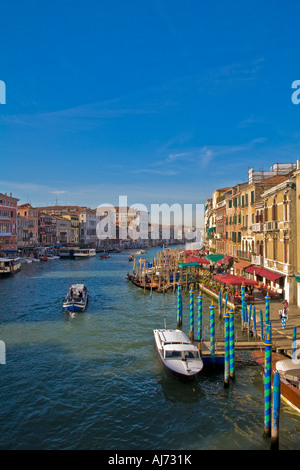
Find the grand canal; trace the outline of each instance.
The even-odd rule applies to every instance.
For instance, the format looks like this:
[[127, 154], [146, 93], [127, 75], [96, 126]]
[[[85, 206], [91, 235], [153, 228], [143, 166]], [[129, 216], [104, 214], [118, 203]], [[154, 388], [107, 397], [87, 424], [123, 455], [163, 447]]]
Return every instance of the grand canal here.
[[[0, 449], [52, 449], [155, 450], [270, 449], [270, 440], [263, 437], [264, 421], [264, 394], [261, 370], [248, 353], [238, 353], [236, 360], [236, 379], [227, 390], [223, 387], [223, 369], [212, 372], [204, 370], [193, 383], [184, 384], [167, 375], [160, 364], [154, 345], [152, 329], [165, 326], [176, 327], [176, 296], [172, 294], [146, 294], [126, 280], [126, 273], [133, 268], [128, 261], [129, 252], [122, 252], [102, 261], [98, 256], [85, 260], [58, 260], [22, 265], [22, 270], [13, 278], [0, 279], [1, 298], [0, 309], [0, 339], [6, 343], [6, 365], [0, 365], [1, 382], [0, 395], [0, 420], [1, 426]], [[280, 449], [300, 449], [300, 415], [282, 402], [280, 418]], [[70, 284], [76, 282], [85, 283], [90, 291], [90, 301], [87, 311], [72, 318], [62, 311], [62, 300]], [[208, 307], [211, 299], [204, 297], [204, 336], [208, 337]], [[188, 331], [188, 295], [184, 294], [183, 330]], [[157, 249], [151, 249], [146, 256], [151, 260]], [[217, 329], [221, 332], [224, 328], [217, 317]]]

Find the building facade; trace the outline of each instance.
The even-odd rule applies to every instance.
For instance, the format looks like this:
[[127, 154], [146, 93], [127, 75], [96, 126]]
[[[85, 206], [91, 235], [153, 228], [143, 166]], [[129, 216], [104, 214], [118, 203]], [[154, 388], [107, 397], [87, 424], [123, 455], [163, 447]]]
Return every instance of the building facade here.
[[17, 250], [17, 203], [20, 200], [12, 196], [12, 192], [8, 197], [7, 193], [4, 194], [0, 193], [0, 251], [12, 251]]

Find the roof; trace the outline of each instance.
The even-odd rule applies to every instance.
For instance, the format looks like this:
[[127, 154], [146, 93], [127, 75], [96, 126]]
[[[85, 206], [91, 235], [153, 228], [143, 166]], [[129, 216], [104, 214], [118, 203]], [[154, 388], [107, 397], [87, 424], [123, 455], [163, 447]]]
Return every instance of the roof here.
[[195, 345], [188, 343], [181, 344], [183, 343], [179, 344], [167, 344], [163, 346], [163, 349], [169, 351], [177, 350], [178, 351], [197, 350], [197, 348]]
[[189, 341], [184, 333], [180, 330], [159, 330], [160, 338], [161, 336], [162, 341], [172, 343], [184, 343], [189, 344]]
[[236, 263], [232, 266], [236, 269], [239, 270], [243, 270], [248, 267], [252, 265], [253, 264], [245, 261], [241, 261]]
[[259, 184], [263, 184], [268, 183], [266, 184], [276, 185], [283, 182], [284, 181], [289, 179], [289, 177], [282, 175], [275, 175], [277, 176], [273, 176], [260, 181]]

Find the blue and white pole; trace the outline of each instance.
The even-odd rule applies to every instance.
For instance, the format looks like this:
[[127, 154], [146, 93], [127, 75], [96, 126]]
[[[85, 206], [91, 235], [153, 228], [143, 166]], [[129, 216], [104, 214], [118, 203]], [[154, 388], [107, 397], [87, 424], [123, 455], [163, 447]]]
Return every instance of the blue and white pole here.
[[229, 327], [229, 351], [230, 371], [230, 376], [233, 380], [234, 379], [235, 375], [235, 342], [234, 321], [234, 311], [231, 309], [229, 313], [230, 314]]
[[194, 299], [193, 294], [194, 296], [193, 289], [191, 289], [190, 292], [190, 340], [193, 341], [194, 337]]
[[267, 294], [265, 298], [265, 302], [266, 316], [266, 323], [269, 323], [270, 319], [270, 296]]
[[225, 351], [224, 372], [224, 388], [228, 388], [229, 386], [229, 372], [230, 368], [229, 359], [229, 321], [230, 317], [229, 313], [226, 313], [224, 317], [224, 335]]
[[273, 385], [273, 410], [272, 419], [271, 442], [271, 450], [278, 450], [279, 448], [279, 426], [280, 404], [280, 398], [281, 394], [280, 389], [280, 376], [278, 372], [276, 372], [274, 376]]
[[264, 379], [264, 406], [265, 410], [264, 431], [264, 437], [270, 437], [271, 433], [271, 380], [272, 358], [272, 344], [270, 340], [266, 339], [264, 343], [265, 347], [265, 356]]
[[215, 306], [212, 304], [210, 307], [210, 348], [211, 362], [215, 362], [215, 316], [214, 312]]

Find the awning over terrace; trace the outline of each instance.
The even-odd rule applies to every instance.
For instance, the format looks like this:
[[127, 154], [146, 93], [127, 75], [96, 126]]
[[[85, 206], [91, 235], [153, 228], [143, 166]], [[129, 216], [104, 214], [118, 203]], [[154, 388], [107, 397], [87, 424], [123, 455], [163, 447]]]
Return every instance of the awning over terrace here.
[[221, 265], [222, 264], [226, 263], [232, 259], [232, 257], [230, 256], [226, 256], [222, 258], [217, 261], [217, 264]]
[[224, 255], [220, 254], [211, 254], [206, 256], [206, 259], [214, 263], [218, 263], [216, 262], [219, 261], [219, 260], [224, 258]]
[[258, 285], [258, 282], [254, 280], [245, 278], [246, 277], [228, 274], [226, 275], [220, 275], [214, 276], [214, 280], [215, 279], [228, 285]]
[[246, 267], [245, 272], [252, 273], [254, 273], [271, 281], [274, 281], [278, 279], [283, 277], [283, 275], [279, 273], [276, 273], [260, 267], [258, 266], [251, 266], [247, 268]]
[[243, 270], [248, 267], [252, 265], [253, 264], [245, 261], [241, 261], [236, 263], [233, 266], [235, 269], [240, 271]]
[[185, 262], [188, 263], [193, 263], [206, 264], [210, 264], [210, 260], [209, 262], [207, 259], [199, 257], [188, 257], [190, 258], [186, 258]]

